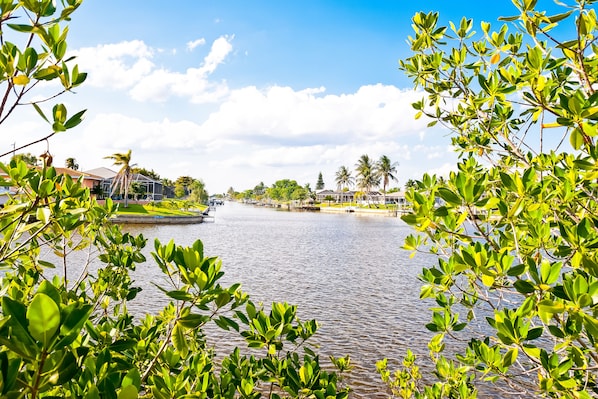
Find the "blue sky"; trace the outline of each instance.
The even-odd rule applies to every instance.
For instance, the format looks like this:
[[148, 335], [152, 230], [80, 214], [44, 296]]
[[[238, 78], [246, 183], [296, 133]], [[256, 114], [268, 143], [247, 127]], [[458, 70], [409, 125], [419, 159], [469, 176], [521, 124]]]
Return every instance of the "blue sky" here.
[[[55, 137], [49, 145], [58, 166], [68, 157], [75, 157], [83, 170], [113, 165], [102, 157], [131, 149], [134, 163], [172, 179], [186, 174], [204, 180], [210, 193], [224, 192], [231, 186], [239, 191], [253, 187], [262, 181], [267, 185], [286, 177], [314, 187], [320, 171], [328, 188], [334, 188], [334, 174], [342, 164], [352, 168], [362, 153], [376, 159], [385, 154], [398, 163], [399, 186], [425, 172], [447, 174], [456, 159], [443, 132], [427, 130], [422, 122], [414, 120], [410, 103], [421, 96], [412, 89], [411, 83], [398, 69], [398, 59], [410, 56], [406, 40], [411, 33], [411, 18], [416, 11], [439, 11], [443, 22], [467, 16], [474, 18], [478, 32], [480, 20], [495, 22], [498, 16], [512, 15], [516, 10], [509, 0], [486, 2], [462, 0], [442, 1], [247, 1], [183, 0], [171, 1], [139, 0], [86, 0], [70, 22], [69, 51], [76, 55], [81, 69], [89, 73], [88, 80], [75, 94], [61, 97], [72, 113], [81, 108], [89, 109], [84, 123], [71, 131]], [[34, 119], [10, 125], [16, 135], [0, 139], [4, 147], [40, 136], [43, 123]], [[31, 152], [45, 152], [45, 145]], [[551, 5], [552, 1], [539, 1], [540, 5]]]

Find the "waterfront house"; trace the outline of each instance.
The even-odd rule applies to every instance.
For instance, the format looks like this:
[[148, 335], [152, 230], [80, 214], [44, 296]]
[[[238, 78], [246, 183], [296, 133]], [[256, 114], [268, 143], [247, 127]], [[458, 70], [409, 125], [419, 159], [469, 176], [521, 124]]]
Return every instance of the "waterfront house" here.
[[[139, 200], [150, 201], [161, 201], [164, 197], [164, 188], [162, 182], [150, 178], [142, 174], [134, 173], [129, 183], [139, 183], [141, 186], [144, 194], [140, 196]], [[111, 192], [111, 188], [118, 173], [106, 167], [102, 167], [86, 171], [86, 173], [92, 173], [102, 177], [102, 191], [107, 194]], [[121, 199], [118, 194], [114, 194], [112, 199]], [[129, 196], [133, 195], [129, 190]]]
[[377, 191], [371, 191], [362, 197], [360, 196], [356, 198], [357, 191], [335, 191], [327, 189], [328, 190], [321, 190], [316, 192], [316, 201], [321, 203], [324, 202], [328, 202], [328, 198], [334, 198], [330, 201], [337, 203], [351, 203], [374, 204], [382, 204], [385, 198], [387, 203], [396, 204], [400, 206], [406, 206], [405, 193], [403, 192], [398, 192], [388, 193], [384, 197], [384, 194]]
[[[100, 176], [89, 173], [83, 172], [68, 168], [60, 167], [54, 167], [57, 175], [66, 175], [70, 176], [74, 180], [81, 180], [82, 185], [87, 188], [89, 188], [92, 193], [101, 185], [104, 179]], [[2, 187], [0, 190], [0, 205], [6, 203], [8, 196], [16, 194], [15, 188], [9, 187]], [[4, 174], [1, 174], [1, 177], [8, 177]]]

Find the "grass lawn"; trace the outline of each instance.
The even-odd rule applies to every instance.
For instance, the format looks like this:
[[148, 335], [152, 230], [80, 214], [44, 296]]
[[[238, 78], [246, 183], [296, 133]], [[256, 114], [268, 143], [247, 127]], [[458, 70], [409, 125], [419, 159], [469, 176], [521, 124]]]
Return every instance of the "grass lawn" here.
[[206, 207], [195, 208], [196, 212], [179, 209], [173, 207], [157, 206], [150, 204], [145, 204], [145, 205], [129, 203], [126, 209], [123, 204], [120, 205], [118, 210], [117, 215], [146, 216], [189, 216], [196, 215], [198, 211], [203, 211]]

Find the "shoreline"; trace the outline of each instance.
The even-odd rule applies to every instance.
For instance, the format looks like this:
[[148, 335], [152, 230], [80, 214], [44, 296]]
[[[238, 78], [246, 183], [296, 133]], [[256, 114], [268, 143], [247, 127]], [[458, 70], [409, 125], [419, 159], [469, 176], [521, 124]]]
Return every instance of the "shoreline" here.
[[150, 215], [146, 216], [138, 215], [140, 216], [126, 215], [118, 215], [110, 219], [110, 222], [122, 224], [167, 224], [196, 224], [203, 223], [204, 216], [200, 215], [180, 216], [152, 216]]
[[351, 213], [364, 215], [368, 215], [388, 217], [397, 217], [404, 212], [400, 210], [378, 209], [374, 209], [354, 207], [336, 208], [338, 207], [320, 207], [320, 212], [331, 213]]

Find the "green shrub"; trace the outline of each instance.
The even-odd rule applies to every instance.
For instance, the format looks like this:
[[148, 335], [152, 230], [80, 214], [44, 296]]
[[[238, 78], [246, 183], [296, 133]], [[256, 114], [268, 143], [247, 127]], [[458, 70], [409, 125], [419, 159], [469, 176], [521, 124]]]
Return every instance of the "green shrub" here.
[[[198, 241], [188, 248], [154, 241], [153, 262], [163, 273], [168, 284], [158, 287], [168, 303], [161, 311], [137, 319], [127, 309], [140, 290], [128, 274], [146, 260], [142, 252], [147, 239], [124, 232], [107, 221], [115, 212], [115, 206], [109, 198], [102, 207], [91, 199], [89, 190], [66, 175], [57, 175], [48, 152], [43, 168], [31, 169], [23, 162], [12, 161], [9, 165], [0, 164], [4, 176], [0, 184], [16, 191], [0, 211], [0, 387], [1, 398], [83, 398], [87, 399], [172, 398], [199, 398], [318, 397], [347, 398], [348, 388], [338, 384], [338, 374], [321, 369], [318, 355], [310, 349], [309, 340], [318, 328], [314, 320], [302, 322], [296, 318], [296, 307], [283, 303], [273, 303], [270, 311], [254, 305], [238, 284], [223, 287], [219, 282], [223, 275], [221, 262], [216, 258], [204, 256], [202, 243]], [[0, 53], [0, 84], [7, 89], [0, 112], [11, 112], [10, 102], [20, 103], [37, 81], [57, 79], [67, 91], [83, 82], [85, 75], [63, 58], [66, 48], [66, 29], [59, 26], [71, 17], [82, 0], [63, 0], [58, 9], [52, 0], [18, 1], [0, 0], [2, 47]], [[238, 332], [254, 350], [251, 356], [236, 348], [218, 364], [207, 344], [204, 327], [207, 323]], [[52, 128], [51, 135], [74, 127], [81, 121], [82, 111], [68, 118], [66, 107], [56, 104], [49, 119], [39, 105], [34, 106]], [[39, 50], [29, 47], [20, 49], [4, 39], [7, 33], [32, 37], [27, 43], [43, 43]], [[24, 15], [33, 25], [10, 25], [5, 22]], [[341, 370], [346, 369], [347, 358], [333, 360]], [[43, 256], [50, 251], [60, 260], [53, 264]]]
[[[433, 383], [423, 384], [413, 356], [409, 354], [398, 373], [390, 373], [385, 362], [378, 364], [382, 376], [395, 396], [437, 398], [476, 397], [480, 385], [521, 397], [597, 398], [598, 394], [598, 199], [597, 100], [598, 63], [596, 56], [597, 17], [591, 1], [579, 0], [556, 16], [535, 9], [535, 0], [514, 0], [519, 15], [503, 19], [517, 25], [512, 33], [505, 24], [493, 31], [489, 23], [481, 22], [482, 38], [475, 38], [472, 20], [465, 19], [449, 28], [438, 26], [438, 13], [417, 13], [413, 19], [415, 34], [410, 40], [414, 55], [401, 62], [401, 67], [425, 92], [425, 97], [414, 105], [420, 115], [430, 118], [430, 125], [440, 124], [452, 131], [452, 142], [460, 156], [459, 164], [443, 184], [434, 176], [425, 175], [407, 195], [414, 212], [402, 218], [420, 232], [407, 238], [403, 246], [410, 251], [426, 251], [437, 255], [438, 263], [423, 269], [421, 297], [436, 300], [427, 328], [436, 334], [429, 344], [430, 356], [435, 368]], [[460, 349], [445, 356], [445, 343]]]

